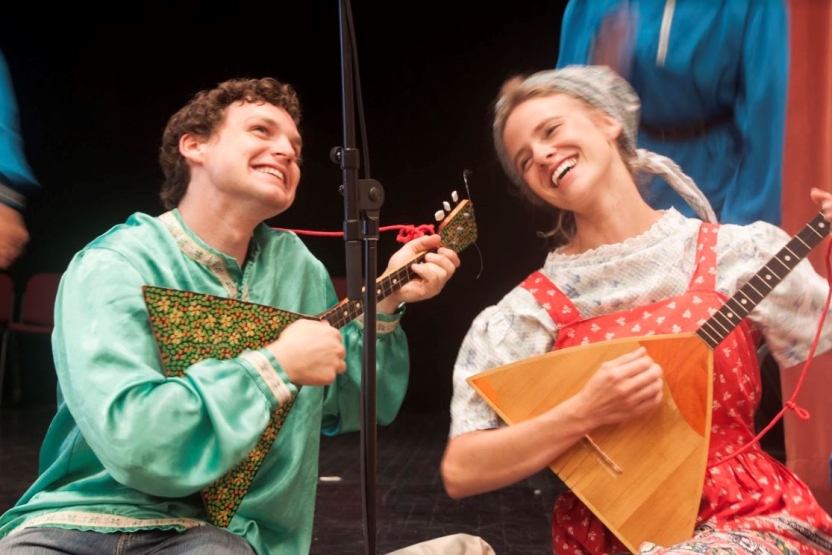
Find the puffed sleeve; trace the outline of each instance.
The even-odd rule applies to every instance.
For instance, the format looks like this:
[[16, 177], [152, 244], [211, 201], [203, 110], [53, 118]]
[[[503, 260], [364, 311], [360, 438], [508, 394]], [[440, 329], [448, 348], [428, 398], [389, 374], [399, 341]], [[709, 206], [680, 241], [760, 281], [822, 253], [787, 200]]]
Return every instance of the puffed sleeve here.
[[[817, 273], [809, 261], [803, 258], [765, 297], [750, 313], [749, 318], [763, 334], [772, 353], [781, 368], [788, 368], [806, 360], [815, 338], [829, 291], [828, 282]], [[721, 226], [718, 248], [719, 256], [717, 279], [717, 289], [730, 297], [755, 275], [767, 268], [778, 269], [780, 264], [771, 261], [791, 239], [785, 231], [767, 222], [759, 221], [746, 226], [726, 225]], [[827, 315], [827, 321], [818, 339], [817, 355], [832, 348], [832, 328]]]
[[463, 340], [456, 359], [453, 374], [453, 394], [451, 402], [451, 420], [450, 437], [477, 430], [495, 428], [503, 424], [498, 415], [482, 398], [466, 380], [482, 372], [547, 352], [551, 349], [557, 334], [555, 326], [545, 309], [523, 288], [517, 287], [510, 292], [496, 305], [486, 308], [476, 317]]

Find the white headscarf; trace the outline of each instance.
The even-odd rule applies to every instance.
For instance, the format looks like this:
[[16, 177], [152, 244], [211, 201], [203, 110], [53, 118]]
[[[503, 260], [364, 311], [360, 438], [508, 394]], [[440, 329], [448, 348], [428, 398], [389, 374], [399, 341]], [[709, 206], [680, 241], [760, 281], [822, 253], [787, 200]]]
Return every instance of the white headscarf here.
[[[669, 158], [644, 149], [637, 149], [637, 134], [640, 116], [640, 99], [630, 84], [607, 66], [593, 65], [572, 65], [560, 69], [541, 71], [526, 78], [521, 85], [522, 89], [544, 89], [564, 93], [583, 100], [603, 111], [622, 124], [622, 134], [619, 140], [619, 146], [629, 158], [635, 159], [635, 170], [661, 176], [692, 207], [703, 221], [716, 222], [717, 218], [708, 200], [689, 176], [684, 173], [678, 165]], [[506, 161], [502, 139], [503, 127], [496, 121], [493, 129], [495, 145], [502, 159]], [[513, 167], [505, 168], [514, 179], [521, 179]], [[505, 100], [501, 98], [497, 102], [495, 111], [499, 113]]]

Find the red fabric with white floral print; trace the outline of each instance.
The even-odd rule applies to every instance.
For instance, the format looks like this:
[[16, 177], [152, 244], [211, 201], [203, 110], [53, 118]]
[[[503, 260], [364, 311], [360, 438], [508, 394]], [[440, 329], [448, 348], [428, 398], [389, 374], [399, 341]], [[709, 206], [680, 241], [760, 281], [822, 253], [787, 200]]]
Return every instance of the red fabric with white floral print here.
[[[761, 393], [760, 376], [753, 331], [746, 320], [714, 350], [714, 383], [712, 424], [708, 460], [695, 540], [670, 549], [642, 546], [652, 552], [724, 549], [725, 536], [712, 531], [747, 531], [731, 551], [737, 553], [760, 548], [771, 549], [772, 537], [783, 549], [808, 554], [829, 553], [832, 520], [815, 501], [806, 485], [756, 444], [723, 464], [718, 462], [755, 438], [754, 415]], [[522, 284], [546, 309], [559, 329], [554, 350], [617, 338], [694, 331], [724, 303], [726, 298], [715, 291], [717, 224], [701, 224], [697, 247], [699, 258], [687, 291], [681, 295], [629, 310], [583, 319], [571, 301], [541, 272], [532, 273]], [[608, 554], [628, 551], [573, 493], [567, 491], [556, 500], [553, 518], [553, 552], [557, 554]], [[754, 545], [744, 545], [750, 539]]]

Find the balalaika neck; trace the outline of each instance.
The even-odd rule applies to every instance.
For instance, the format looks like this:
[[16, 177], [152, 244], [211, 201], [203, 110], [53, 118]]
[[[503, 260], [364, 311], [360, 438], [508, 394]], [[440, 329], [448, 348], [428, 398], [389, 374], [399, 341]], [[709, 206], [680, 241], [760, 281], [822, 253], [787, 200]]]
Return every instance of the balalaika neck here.
[[696, 335], [713, 349], [728, 335], [775, 286], [779, 284], [798, 263], [804, 259], [821, 240], [829, 234], [829, 224], [820, 213], [799, 232], [775, 255], [713, 315], [696, 331]]
[[[378, 279], [376, 283], [376, 298], [377, 302], [381, 301], [413, 279], [418, 276], [411, 269], [411, 264], [424, 262], [427, 252], [435, 252], [436, 248], [421, 254], [402, 267], [390, 274]], [[352, 301], [346, 299], [322, 314], [320, 319], [326, 321], [335, 328], [341, 328], [364, 313], [364, 303], [360, 301]]]

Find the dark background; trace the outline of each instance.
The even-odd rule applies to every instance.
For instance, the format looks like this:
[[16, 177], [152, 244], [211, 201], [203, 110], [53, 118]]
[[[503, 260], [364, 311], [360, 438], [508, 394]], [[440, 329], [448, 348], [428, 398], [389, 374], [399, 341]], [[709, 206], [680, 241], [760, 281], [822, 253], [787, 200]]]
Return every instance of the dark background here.
[[[43, 5], [19, 6], [15, 16], [0, 21], [0, 47], [7, 57], [17, 94], [27, 156], [43, 187], [31, 200], [26, 216], [32, 238], [27, 252], [10, 271], [20, 286], [32, 272], [64, 270], [75, 251], [137, 210], [155, 215], [163, 212], [157, 194], [162, 177], [156, 158], [165, 121], [197, 91], [229, 78], [272, 76], [295, 85], [303, 106], [304, 161], [302, 182], [293, 208], [268, 223], [282, 228], [340, 231], [344, 217], [343, 199], [338, 193], [342, 170], [328, 158], [332, 147], [343, 146], [340, 19], [338, 1], [307, 1], [205, 6], [173, 2], [163, 9], [140, 7], [121, 13], [96, 14], [107, 23], [85, 23], [78, 13], [48, 11]], [[403, 411], [448, 410], [454, 359], [465, 332], [478, 311], [495, 302], [543, 261], [546, 246], [534, 235], [547, 221], [515, 196], [494, 155], [490, 132], [490, 107], [502, 81], [513, 74], [554, 67], [556, 61], [560, 21], [566, 1], [444, 2], [431, 0], [414, 3], [356, 1], [352, 7], [366, 135], [359, 132], [356, 147], [369, 157], [371, 176], [382, 184], [387, 197], [380, 211], [381, 225], [434, 223], [433, 214], [455, 189], [464, 196], [462, 170], [471, 169], [469, 183], [479, 231], [478, 244], [461, 253], [462, 267], [439, 297], [409, 306], [402, 322], [410, 340], [412, 367], [411, 381]], [[344, 275], [345, 251], [342, 238], [303, 238], [334, 275]], [[379, 273], [398, 244], [392, 231], [379, 239]]]

